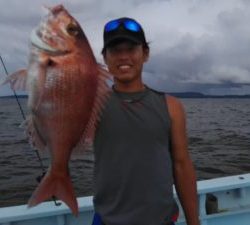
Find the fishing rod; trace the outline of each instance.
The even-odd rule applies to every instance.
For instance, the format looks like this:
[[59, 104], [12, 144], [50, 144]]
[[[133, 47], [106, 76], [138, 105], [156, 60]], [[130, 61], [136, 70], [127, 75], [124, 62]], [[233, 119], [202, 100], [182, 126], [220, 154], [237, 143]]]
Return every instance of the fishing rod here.
[[[37, 177], [37, 181], [40, 182], [46, 173], [46, 170], [42, 160], [39, 153], [37, 149], [34, 149], [35, 152], [37, 157], [40, 164], [40, 166], [42, 170], [42, 175]], [[24, 111], [15, 90], [11, 88], [15, 97], [17, 103], [23, 119], [25, 122], [26, 118], [24, 112]], [[9, 75], [9, 74], [6, 67], [2, 57], [0, 53], [0, 59], [4, 69], [6, 77], [7, 76]], [[62, 205], [60, 204], [62, 203], [58, 203], [56, 200], [55, 196], [52, 197], [52, 198], [56, 206]]]

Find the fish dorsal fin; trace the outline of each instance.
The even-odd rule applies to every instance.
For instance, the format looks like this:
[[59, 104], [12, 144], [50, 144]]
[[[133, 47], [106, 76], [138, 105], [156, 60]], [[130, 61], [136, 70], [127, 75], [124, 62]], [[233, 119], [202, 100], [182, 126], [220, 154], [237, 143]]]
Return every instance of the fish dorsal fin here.
[[27, 70], [25, 69], [21, 69], [17, 71], [8, 76], [2, 84], [3, 85], [9, 83], [10, 83], [12, 89], [18, 91], [16, 90], [20, 90], [24, 91], [27, 90]]
[[105, 106], [105, 104], [111, 92], [111, 90], [107, 83], [107, 80], [111, 80], [112, 75], [107, 71], [99, 66], [98, 69], [99, 72], [98, 77], [98, 82], [97, 93], [94, 102], [93, 108], [88, 122], [82, 137], [79, 143], [76, 147], [76, 152], [78, 152], [83, 149], [88, 150], [86, 149], [91, 149], [93, 142], [97, 123], [100, 119], [101, 113]]

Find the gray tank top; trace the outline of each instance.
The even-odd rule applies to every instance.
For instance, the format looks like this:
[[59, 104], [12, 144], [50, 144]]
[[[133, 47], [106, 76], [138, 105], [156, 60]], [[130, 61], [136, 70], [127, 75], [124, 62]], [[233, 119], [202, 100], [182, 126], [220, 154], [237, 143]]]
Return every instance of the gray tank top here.
[[147, 88], [143, 91], [134, 93], [122, 93], [114, 90], [108, 101], [97, 129], [94, 145], [95, 159], [94, 184], [94, 206], [96, 211], [101, 217], [104, 223], [108, 225], [162, 225], [171, 221], [171, 217], [179, 210], [173, 196], [173, 179], [170, 146], [170, 119], [164, 94]]

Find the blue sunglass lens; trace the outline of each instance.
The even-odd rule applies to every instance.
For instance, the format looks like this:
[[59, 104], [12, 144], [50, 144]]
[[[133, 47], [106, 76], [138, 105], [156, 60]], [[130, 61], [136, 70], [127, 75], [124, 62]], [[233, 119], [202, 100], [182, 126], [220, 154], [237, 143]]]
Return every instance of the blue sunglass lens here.
[[129, 20], [125, 20], [124, 23], [125, 28], [131, 31], [137, 32], [140, 31], [140, 26], [135, 21]]
[[132, 20], [130, 20], [128, 19], [123, 21], [119, 20], [115, 20], [108, 22], [105, 26], [105, 32], [109, 32], [114, 30], [118, 28], [122, 23], [124, 27], [124, 28], [130, 31], [137, 32], [139, 32], [141, 29], [140, 25], [136, 22]]
[[106, 33], [107, 32], [114, 30], [119, 27], [120, 23], [120, 22], [116, 20], [114, 21], [110, 21], [110, 22], [106, 24], [105, 29]]

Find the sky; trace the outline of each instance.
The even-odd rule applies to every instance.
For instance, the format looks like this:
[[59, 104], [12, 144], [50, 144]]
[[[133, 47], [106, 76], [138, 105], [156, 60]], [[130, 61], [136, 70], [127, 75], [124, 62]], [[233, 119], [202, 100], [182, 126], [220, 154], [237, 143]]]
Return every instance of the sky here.
[[[112, 19], [125, 16], [135, 18], [144, 28], [146, 38], [150, 45], [150, 59], [144, 66], [143, 79], [147, 85], [158, 90], [169, 92], [198, 92], [217, 95], [230, 94], [250, 94], [250, 0], [244, 0], [117, 0], [71, 0], [65, 1], [49, 0], [0, 0], [0, 53], [6, 65], [9, 74], [28, 65], [29, 43], [30, 34], [44, 15], [43, 5], [52, 6], [62, 3], [70, 13], [81, 25], [91, 45], [98, 62], [103, 63], [101, 52], [103, 42], [102, 37], [103, 27], [106, 22]], [[9, 95], [13, 93], [7, 85], [0, 87], [0, 95]], [[5, 73], [0, 64], [0, 80], [5, 79]]]

